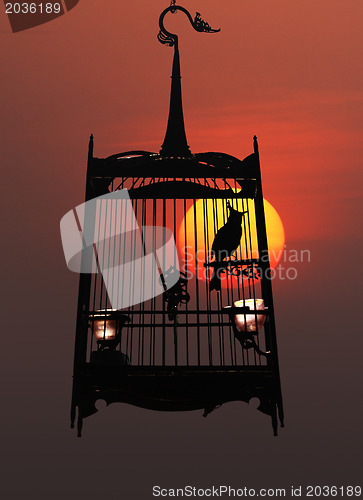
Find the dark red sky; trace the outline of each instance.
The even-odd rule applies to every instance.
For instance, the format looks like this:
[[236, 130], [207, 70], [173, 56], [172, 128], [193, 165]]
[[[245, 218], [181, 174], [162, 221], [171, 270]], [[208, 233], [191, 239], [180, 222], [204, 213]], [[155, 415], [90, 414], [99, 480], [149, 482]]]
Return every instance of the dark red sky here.
[[1, 104], [0, 129], [2, 176], [3, 350], [2, 379], [7, 387], [3, 399], [5, 465], [9, 466], [6, 498], [21, 499], [25, 494], [41, 499], [99, 498], [101, 493], [113, 498], [148, 499], [153, 483], [178, 486], [228, 483], [253, 487], [287, 487], [291, 484], [359, 484], [361, 459], [361, 336], [358, 317], [362, 292], [359, 258], [362, 253], [363, 59], [362, 0], [259, 0], [251, 2], [240, 0], [186, 0], [182, 6], [201, 12], [204, 19], [222, 31], [215, 35], [195, 33], [180, 13], [166, 22], [180, 35], [184, 110], [188, 140], [193, 152], [215, 150], [243, 157], [251, 153], [254, 133], [259, 139], [265, 196], [278, 211], [285, 225], [287, 248], [311, 250], [311, 262], [299, 264], [297, 281], [274, 281], [282, 378], [288, 427], [273, 440], [268, 419], [241, 403], [227, 405], [203, 420], [198, 412], [183, 414], [156, 413], [116, 404], [87, 421], [83, 440], [77, 440], [68, 425], [77, 288], [77, 277], [65, 267], [59, 233], [59, 218], [83, 200], [88, 136], [95, 134], [95, 155], [100, 156], [137, 148], [158, 151], [165, 131], [168, 108], [172, 50], [156, 42], [158, 15], [170, 2], [160, 1], [83, 0], [70, 12], [56, 21], [13, 35], [0, 3]]

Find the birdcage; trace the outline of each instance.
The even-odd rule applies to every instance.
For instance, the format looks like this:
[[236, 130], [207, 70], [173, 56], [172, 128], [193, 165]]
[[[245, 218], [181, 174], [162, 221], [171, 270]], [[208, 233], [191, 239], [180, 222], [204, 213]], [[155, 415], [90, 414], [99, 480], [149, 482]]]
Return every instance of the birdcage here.
[[[253, 153], [241, 160], [224, 153], [211, 152], [191, 154], [186, 139], [181, 98], [178, 38], [163, 27], [165, 14], [179, 10], [186, 13], [194, 29], [203, 32], [216, 32], [197, 14], [194, 20], [183, 7], [172, 5], [161, 14], [159, 40], [174, 47], [174, 55], [169, 120], [161, 152], [129, 151], [102, 159], [93, 157], [93, 136], [90, 141], [86, 185], [86, 202], [93, 202], [83, 214], [91, 235], [94, 272], [80, 274], [71, 419], [73, 427], [78, 409], [78, 432], [80, 436], [83, 419], [96, 412], [96, 400], [102, 399], [109, 403], [122, 402], [156, 410], [187, 410], [202, 409], [204, 417], [224, 403], [259, 398], [259, 410], [271, 416], [274, 433], [277, 434], [278, 416], [283, 426], [283, 416], [269, 260], [257, 138], [253, 137]], [[119, 231], [128, 224], [127, 232]]]

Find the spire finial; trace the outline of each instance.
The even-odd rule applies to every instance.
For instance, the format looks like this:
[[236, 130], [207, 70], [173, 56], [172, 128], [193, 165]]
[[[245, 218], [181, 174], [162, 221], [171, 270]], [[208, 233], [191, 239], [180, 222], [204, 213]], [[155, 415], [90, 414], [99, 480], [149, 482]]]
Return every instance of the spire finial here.
[[88, 154], [89, 158], [93, 158], [94, 141], [94, 138], [93, 133], [92, 133], [89, 140], [89, 145]]
[[186, 14], [192, 26], [196, 31], [201, 32], [213, 33], [221, 30], [219, 29], [212, 29], [209, 24], [202, 20], [201, 15], [197, 12], [194, 20], [186, 9], [180, 6], [175, 6], [175, 0], [171, 0], [171, 5], [160, 14], [159, 23], [160, 30], [157, 39], [163, 44], [174, 47], [174, 52], [171, 89], [169, 114], [167, 128], [163, 144], [160, 153], [163, 156], [176, 157], [186, 157], [191, 156], [191, 152], [187, 142], [184, 123], [182, 100], [180, 62], [178, 44], [178, 36], [168, 31], [165, 27], [163, 23], [165, 16], [168, 12], [174, 13], [180, 10]]
[[255, 134], [253, 138], [254, 151], [257, 155], [258, 151], [258, 144], [257, 137]]

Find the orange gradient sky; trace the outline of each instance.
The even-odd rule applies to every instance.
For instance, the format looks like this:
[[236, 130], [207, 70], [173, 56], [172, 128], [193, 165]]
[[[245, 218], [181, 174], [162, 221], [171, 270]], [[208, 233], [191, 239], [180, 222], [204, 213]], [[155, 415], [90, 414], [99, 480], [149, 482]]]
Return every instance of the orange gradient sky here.
[[[361, 22], [363, 7], [361, 1], [351, 1], [346, 9], [340, 1], [255, 1], [248, 4], [239, 0], [224, 2], [214, 0], [186, 1], [182, 3], [193, 12], [198, 9], [211, 26], [222, 28], [218, 34], [203, 34], [195, 32], [181, 12], [167, 20], [167, 26], [180, 34], [180, 44], [185, 122], [188, 140], [193, 152], [211, 150], [227, 152], [242, 158], [251, 153], [253, 134], [258, 135], [265, 196], [277, 210], [284, 223], [287, 244], [307, 239], [333, 238], [338, 230], [345, 238], [356, 232], [356, 219], [361, 195], [362, 171], [362, 45]], [[40, 27], [10, 36], [8, 20], [2, 15], [0, 25], [1, 35], [6, 42], [1, 44], [2, 78], [1, 136], [15, 165], [7, 170], [15, 183], [25, 167], [31, 170], [36, 189], [52, 180], [54, 191], [51, 196], [64, 199], [62, 212], [82, 200], [87, 142], [90, 131], [95, 134], [95, 154], [101, 156], [136, 148], [158, 151], [164, 136], [168, 111], [172, 50], [156, 41], [158, 14], [169, 2], [158, 1], [138, 3], [109, 0], [106, 7], [97, 0], [87, 0], [61, 18]], [[24, 152], [34, 158], [32, 164], [24, 167]]]
[[58, 223], [67, 212], [84, 201], [88, 139], [91, 132], [95, 135], [95, 155], [101, 157], [133, 149], [159, 150], [164, 138], [169, 102], [172, 49], [157, 43], [158, 16], [171, 0], [81, 0], [75, 8], [58, 19], [31, 30], [13, 34], [0, 1], [0, 124], [2, 268], [1, 272], [3, 409], [3, 498], [18, 500], [35, 497], [40, 500], [117, 498], [135, 500], [151, 498], [154, 483], [171, 486], [225, 484], [234, 487], [288, 488], [305, 483], [315, 485], [355, 485], [361, 482], [362, 449], [361, 374], [362, 333], [355, 311], [360, 311], [363, 279], [359, 260], [362, 250], [363, 143], [363, 0], [186, 0], [181, 4], [193, 13], [197, 10], [212, 27], [222, 28], [219, 34], [196, 33], [180, 13], [166, 21], [169, 29], [179, 33], [185, 122], [188, 141], [193, 152], [222, 151], [242, 158], [253, 152], [252, 137], [258, 135], [264, 194], [283, 220], [287, 249], [309, 249], [312, 259], [282, 264], [297, 267], [297, 279], [273, 279], [273, 288], [283, 394], [286, 411], [286, 428], [273, 439], [266, 416], [243, 403], [229, 403], [203, 420], [198, 412], [154, 412], [116, 403], [87, 420], [81, 442], [68, 428], [78, 287], [78, 276], [66, 269]]

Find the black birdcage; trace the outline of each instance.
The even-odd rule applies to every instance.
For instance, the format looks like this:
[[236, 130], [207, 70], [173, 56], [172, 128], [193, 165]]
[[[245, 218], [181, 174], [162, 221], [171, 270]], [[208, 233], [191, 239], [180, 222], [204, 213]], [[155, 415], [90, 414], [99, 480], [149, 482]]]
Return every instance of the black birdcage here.
[[[96, 412], [95, 401], [102, 399], [109, 403], [118, 401], [156, 410], [183, 410], [204, 409], [204, 417], [215, 408], [229, 401], [247, 401], [256, 396], [260, 401], [259, 410], [271, 416], [274, 433], [277, 434], [278, 415], [283, 426], [283, 413], [278, 362], [274, 313], [258, 147], [256, 136], [252, 154], [241, 160], [227, 154], [212, 152], [192, 154], [187, 144], [182, 109], [178, 37], [165, 29], [163, 19], [168, 12], [184, 11], [196, 31], [216, 33], [197, 13], [194, 20], [183, 7], [175, 6], [175, 2], [160, 15], [160, 42], [174, 47], [171, 99], [167, 132], [160, 153], [129, 151], [102, 159], [93, 157], [93, 136], [90, 141], [86, 185], [86, 203], [93, 199], [92, 208], [85, 209], [84, 224], [93, 233], [86, 238], [99, 243], [92, 248], [96, 272], [80, 274], [71, 419], [73, 428], [78, 408], [78, 432], [80, 436], [83, 419]], [[127, 209], [115, 194], [126, 192], [134, 226], [130, 227], [126, 237], [118, 230]], [[159, 286], [162, 292], [145, 295], [143, 300], [134, 298], [135, 290], [145, 291], [147, 281]], [[167, 228], [175, 240], [166, 256], [167, 232], [162, 229]], [[131, 263], [138, 259], [143, 262], [136, 272]], [[147, 254], [156, 257], [149, 261], [144, 258]], [[84, 254], [81, 259], [91, 258]]]

